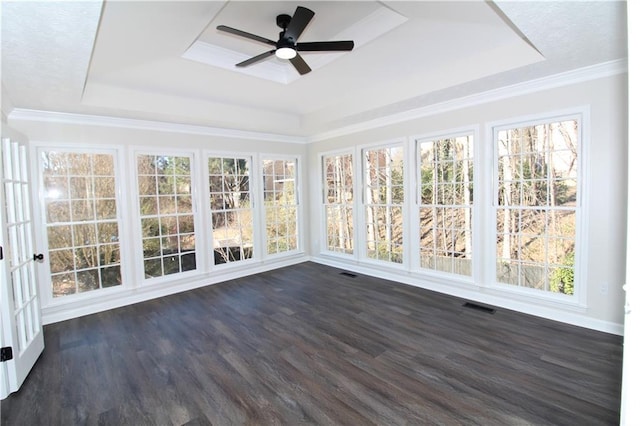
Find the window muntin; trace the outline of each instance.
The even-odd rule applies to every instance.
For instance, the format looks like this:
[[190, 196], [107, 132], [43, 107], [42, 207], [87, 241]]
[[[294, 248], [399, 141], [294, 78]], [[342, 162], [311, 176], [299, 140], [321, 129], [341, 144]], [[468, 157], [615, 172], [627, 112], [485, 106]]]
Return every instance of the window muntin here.
[[214, 265], [250, 259], [253, 257], [253, 212], [251, 196], [251, 161], [247, 158], [209, 156], [208, 161], [210, 209], [212, 221]]
[[122, 285], [120, 245], [120, 233], [118, 221], [118, 205], [115, 191], [116, 185], [116, 170], [114, 154], [108, 153], [95, 153], [52, 150], [41, 152], [40, 158], [42, 166], [45, 218], [52, 294], [54, 298]]
[[146, 279], [184, 272], [196, 269], [196, 237], [194, 227], [194, 213], [192, 195], [191, 158], [187, 156], [155, 155], [150, 154], [137, 154], [138, 192], [144, 274]]
[[403, 220], [404, 186], [403, 169], [404, 171], [403, 148], [397, 146], [364, 150], [364, 183], [365, 198], [364, 203], [366, 235], [366, 258], [395, 263], [403, 263]]
[[297, 184], [297, 161], [293, 159], [264, 159], [262, 163], [265, 221], [265, 229], [266, 251], [268, 255], [298, 250], [298, 207]]
[[576, 118], [525, 126], [499, 129], [496, 133], [496, 185], [494, 195], [496, 199], [496, 274], [498, 282], [547, 292], [574, 295], [574, 285], [578, 203], [580, 182], [578, 178], [579, 156], [579, 122]]
[[337, 253], [352, 254], [354, 250], [353, 191], [353, 156], [350, 154], [323, 156], [324, 208], [326, 231], [326, 249]]
[[420, 268], [468, 276], [472, 276], [472, 214], [473, 192], [473, 135], [465, 135], [456, 137], [418, 141], [419, 181], [420, 251]]

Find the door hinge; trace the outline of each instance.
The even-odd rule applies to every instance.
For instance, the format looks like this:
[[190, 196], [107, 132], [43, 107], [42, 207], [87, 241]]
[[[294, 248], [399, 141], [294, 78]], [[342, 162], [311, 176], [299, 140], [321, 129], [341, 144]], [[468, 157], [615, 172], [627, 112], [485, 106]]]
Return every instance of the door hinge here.
[[3, 249], [1, 245], [0, 248], [0, 260], [3, 260], [4, 256], [3, 255]]
[[13, 354], [12, 347], [4, 347], [0, 348], [0, 362], [3, 362], [8, 361], [13, 359]]

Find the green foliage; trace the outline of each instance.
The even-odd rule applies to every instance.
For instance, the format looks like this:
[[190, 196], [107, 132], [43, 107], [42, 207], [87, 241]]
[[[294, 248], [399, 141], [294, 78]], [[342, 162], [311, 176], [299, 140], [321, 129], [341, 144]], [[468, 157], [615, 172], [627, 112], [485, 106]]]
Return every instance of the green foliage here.
[[571, 188], [562, 181], [555, 184], [555, 188], [556, 204], [559, 205], [564, 205], [568, 203], [576, 201], [576, 192], [571, 190]]
[[423, 204], [457, 204], [468, 198], [469, 200], [473, 200], [473, 162], [464, 158], [464, 146], [454, 139], [445, 139], [435, 142], [429, 149], [430, 155], [429, 160], [425, 160], [421, 167], [421, 196]]
[[283, 252], [297, 249], [297, 208], [295, 196], [295, 183], [292, 181], [282, 182], [282, 190], [275, 194], [273, 199], [264, 201], [266, 216], [266, 224], [267, 252], [270, 254]]
[[[381, 204], [401, 204], [404, 199], [403, 171], [398, 169], [391, 169], [391, 177], [381, 177], [381, 186], [379, 190], [379, 199]], [[388, 200], [388, 195], [391, 195], [391, 200]], [[387, 194], [387, 189], [391, 190]]]
[[422, 202], [428, 204], [432, 203], [433, 197], [433, 168], [421, 168], [421, 192]]
[[562, 263], [564, 267], [561, 267], [554, 270], [550, 278], [550, 288], [552, 292], [563, 293], [563, 294], [572, 295], [574, 294], [574, 274], [575, 254], [572, 252], [567, 255]]

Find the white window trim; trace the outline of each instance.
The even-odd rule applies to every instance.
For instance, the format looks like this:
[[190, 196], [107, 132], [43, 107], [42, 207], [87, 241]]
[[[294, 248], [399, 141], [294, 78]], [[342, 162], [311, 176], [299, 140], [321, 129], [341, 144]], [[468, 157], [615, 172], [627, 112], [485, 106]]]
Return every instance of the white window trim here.
[[[202, 155], [201, 168], [200, 184], [203, 189], [203, 210], [205, 213], [202, 218], [202, 228], [208, 230], [204, 234], [202, 238], [205, 245], [203, 265], [206, 271], [216, 271], [244, 267], [259, 262], [258, 254], [262, 253], [259, 242], [259, 236], [261, 232], [260, 226], [260, 217], [256, 203], [261, 194], [258, 191], [258, 179], [256, 176], [256, 164], [255, 155], [243, 152], [223, 151], [205, 150]], [[214, 245], [213, 236], [213, 232], [212, 213], [209, 196], [209, 167], [208, 162], [210, 157], [244, 159], [249, 161], [250, 183], [250, 191], [253, 228], [253, 258], [241, 261], [215, 265], [212, 255]]]
[[[356, 167], [356, 151], [354, 147], [349, 149], [344, 149], [328, 151], [319, 153], [318, 156], [320, 167], [320, 195], [319, 199], [322, 212], [321, 216], [322, 234], [322, 239], [320, 245], [320, 254], [326, 256], [340, 258], [346, 260], [354, 260], [357, 256], [357, 248], [358, 240], [356, 240], [357, 232], [357, 227], [356, 222], [358, 206], [356, 189], [360, 176]], [[327, 229], [325, 195], [327, 189], [325, 183], [325, 166], [324, 161], [325, 157], [330, 157], [345, 156], [351, 154], [352, 162], [352, 168], [353, 174], [352, 179], [353, 185], [352, 189], [353, 193], [352, 212], [354, 224], [353, 234], [354, 244], [353, 253], [349, 254], [329, 250], [327, 246]]]
[[[258, 183], [260, 206], [259, 204], [260, 222], [259, 241], [257, 238], [256, 243], [259, 242], [261, 259], [265, 261], [270, 260], [274, 260], [304, 253], [305, 241], [304, 235], [306, 227], [302, 219], [304, 215], [301, 189], [303, 185], [301, 178], [302, 157], [298, 155], [283, 154], [281, 155], [270, 153], [259, 153], [256, 166], [259, 173], [255, 176], [259, 176]], [[297, 242], [297, 249], [278, 253], [268, 254], [267, 248], [266, 223], [266, 209], [264, 201], [264, 193], [263, 162], [268, 160], [275, 161], [287, 161], [294, 160], [296, 165], [295, 177], [296, 183], [295, 189], [297, 230], [296, 234]]]
[[43, 151], [54, 151], [75, 152], [85, 154], [108, 154], [113, 156], [115, 173], [116, 187], [115, 195], [117, 208], [117, 217], [121, 258], [120, 264], [122, 285], [63, 296], [57, 298], [53, 297], [50, 266], [47, 252], [44, 262], [39, 262], [36, 266], [40, 294], [41, 308], [62, 306], [87, 300], [94, 300], [128, 291], [133, 285], [131, 272], [132, 268], [130, 244], [126, 243], [126, 235], [130, 235], [131, 230], [128, 222], [124, 220], [124, 213], [128, 208], [126, 198], [122, 192], [122, 182], [127, 181], [124, 174], [125, 164], [123, 149], [119, 146], [105, 147], [104, 145], [32, 141], [30, 145], [29, 156], [32, 162], [37, 163], [31, 168], [32, 214], [33, 222], [37, 229], [34, 233], [36, 247], [43, 252], [48, 251], [48, 244], [46, 216], [46, 207], [43, 180], [43, 166], [40, 160]]
[[[128, 170], [130, 174], [128, 181], [134, 183], [129, 192], [131, 206], [132, 236], [134, 240], [131, 245], [135, 250], [134, 259], [134, 274], [137, 286], [141, 288], [175, 282], [178, 277], [186, 279], [201, 275], [204, 271], [203, 267], [205, 247], [205, 238], [201, 238], [203, 230], [200, 218], [202, 216], [199, 208], [200, 202], [198, 195], [202, 193], [200, 189], [198, 176], [202, 174], [200, 167], [200, 162], [196, 160], [199, 152], [195, 150], [180, 150], [167, 148], [137, 147], [131, 147], [128, 152], [129, 166]], [[191, 194], [193, 206], [194, 228], [194, 234], [196, 238], [196, 269], [189, 271], [146, 279], [144, 273], [144, 261], [142, 245], [142, 236], [140, 224], [141, 219], [138, 189], [139, 184], [137, 166], [137, 155], [164, 155], [190, 157], [191, 169]]]
[[[412, 155], [411, 165], [414, 179], [409, 206], [412, 212], [411, 235], [415, 241], [416, 249], [411, 252], [412, 265], [411, 272], [458, 285], [478, 287], [482, 273], [481, 267], [483, 254], [481, 248], [483, 239], [480, 233], [483, 221], [481, 196], [479, 196], [481, 181], [480, 177], [485, 163], [479, 159], [480, 155], [480, 126], [477, 124], [469, 126], [459, 127], [410, 136]], [[472, 274], [468, 277], [462, 275], [433, 270], [421, 267], [419, 248], [420, 242], [417, 237], [420, 231], [420, 185], [421, 179], [419, 147], [420, 142], [426, 140], [434, 140], [469, 136], [473, 137], [473, 159], [474, 175], [473, 179], [474, 191], [473, 203], [471, 207], [472, 221]]]
[[[586, 279], [587, 275], [588, 243], [588, 205], [589, 195], [588, 172], [590, 144], [590, 105], [583, 105], [578, 107], [493, 121], [486, 124], [486, 142], [485, 147], [489, 152], [486, 158], [490, 160], [491, 168], [485, 172], [491, 184], [485, 187], [488, 213], [487, 220], [489, 224], [483, 250], [486, 255], [484, 263], [485, 268], [483, 276], [487, 288], [496, 291], [500, 294], [509, 294], [530, 302], [535, 300], [550, 305], [557, 305], [583, 309], [587, 309], [587, 298], [588, 288]], [[576, 201], [576, 246], [574, 292], [573, 296], [514, 286], [497, 282], [495, 267], [496, 261], [496, 255], [494, 246], [496, 235], [496, 224], [495, 211], [497, 207], [496, 192], [497, 175], [498, 171], [495, 156], [497, 132], [504, 129], [574, 119], [578, 120], [578, 197]]]
[[[409, 191], [404, 185], [409, 177], [410, 162], [408, 137], [401, 137], [367, 144], [363, 144], [356, 146], [357, 156], [355, 157], [359, 160], [355, 165], [359, 183], [357, 193], [354, 189], [354, 202], [360, 206], [356, 222], [356, 244], [355, 252], [360, 263], [364, 264], [368, 264], [374, 267], [384, 267], [393, 270], [397, 270], [408, 271], [411, 263], [409, 253], [412, 248], [408, 225], [412, 219], [408, 206], [408, 197]], [[397, 263], [372, 259], [367, 256], [366, 249], [366, 186], [365, 151], [380, 149], [396, 148], [399, 147], [403, 149], [403, 201], [402, 205], [403, 219], [403, 259], [402, 263]]]

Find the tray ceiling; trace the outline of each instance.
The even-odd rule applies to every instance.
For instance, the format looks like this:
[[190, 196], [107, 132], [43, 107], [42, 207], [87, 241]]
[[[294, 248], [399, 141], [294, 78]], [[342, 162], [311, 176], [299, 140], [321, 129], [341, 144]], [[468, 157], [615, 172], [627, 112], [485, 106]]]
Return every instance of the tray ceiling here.
[[[307, 136], [393, 113], [591, 65], [626, 58], [626, 5], [621, 1], [582, 2], [380, 1], [228, 1], [164, 1], [2, 2], [2, 84], [13, 105], [20, 108], [153, 120], [299, 136]], [[279, 29], [274, 20], [279, 13], [292, 14], [299, 4], [317, 13], [300, 37], [300, 41], [354, 39], [354, 51], [343, 53], [305, 52], [301, 54], [314, 71], [300, 77], [289, 63], [274, 57], [241, 70], [233, 64], [268, 50], [269, 46], [215, 30], [217, 25], [226, 25], [277, 41]]]

